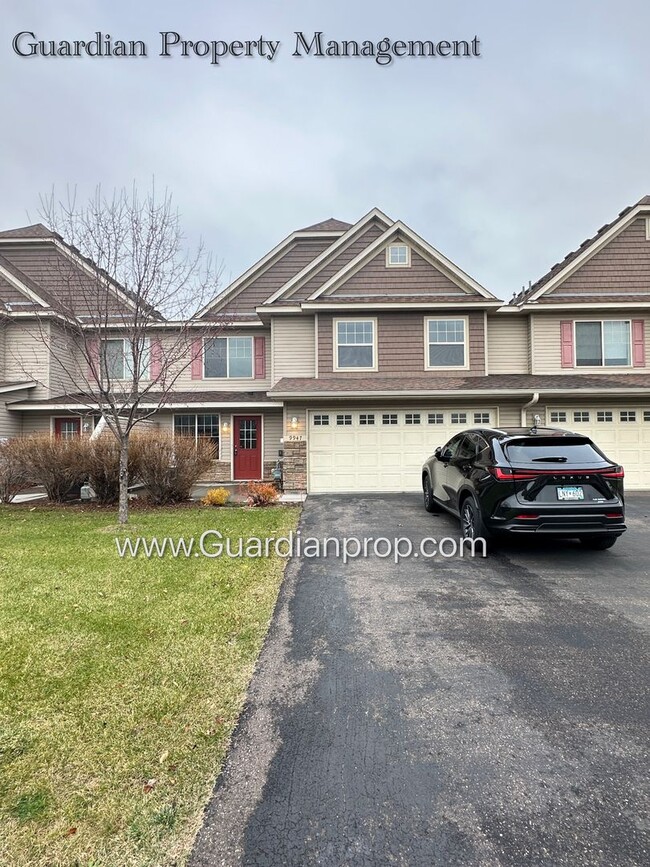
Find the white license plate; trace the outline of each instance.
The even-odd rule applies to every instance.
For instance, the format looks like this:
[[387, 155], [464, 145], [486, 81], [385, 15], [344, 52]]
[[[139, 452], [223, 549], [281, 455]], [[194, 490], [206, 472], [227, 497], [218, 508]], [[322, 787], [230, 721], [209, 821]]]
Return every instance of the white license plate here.
[[562, 486], [556, 488], [558, 500], [562, 500], [566, 501], [569, 500], [573, 501], [580, 500], [584, 500], [584, 491], [582, 486]]

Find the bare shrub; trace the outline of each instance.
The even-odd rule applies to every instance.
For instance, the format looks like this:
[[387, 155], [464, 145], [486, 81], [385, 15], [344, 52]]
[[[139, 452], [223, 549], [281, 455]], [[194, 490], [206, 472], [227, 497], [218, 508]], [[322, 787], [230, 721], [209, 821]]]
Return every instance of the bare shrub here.
[[47, 434], [38, 434], [16, 440], [16, 453], [34, 483], [43, 485], [50, 500], [57, 503], [64, 502], [73, 488], [86, 480], [86, 441], [79, 437], [69, 438], [54, 438]]
[[[95, 493], [99, 503], [105, 505], [116, 504], [119, 500], [120, 470], [120, 442], [109, 433], [94, 440], [86, 441], [84, 460], [88, 480]], [[138, 477], [138, 451], [139, 438], [134, 438], [134, 442], [129, 450], [128, 463], [129, 482], [134, 483]]]
[[189, 498], [193, 486], [208, 469], [216, 458], [216, 447], [209, 441], [199, 439], [198, 443], [191, 437], [176, 436], [160, 433], [153, 433], [133, 436], [132, 447], [137, 442], [139, 477], [146, 487], [150, 501], [158, 505], [180, 502]]
[[0, 440], [0, 503], [11, 503], [16, 495], [32, 484], [29, 466], [25, 462], [21, 449], [21, 441], [17, 439]]
[[248, 505], [255, 507], [263, 507], [277, 502], [279, 495], [277, 488], [271, 483], [257, 482], [251, 481], [243, 489]]

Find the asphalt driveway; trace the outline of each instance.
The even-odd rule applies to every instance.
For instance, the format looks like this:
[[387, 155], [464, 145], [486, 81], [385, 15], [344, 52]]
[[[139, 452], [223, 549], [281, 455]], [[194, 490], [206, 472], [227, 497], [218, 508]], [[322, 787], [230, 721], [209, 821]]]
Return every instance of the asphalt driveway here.
[[[648, 796], [649, 655], [648, 622], [650, 495], [631, 495], [628, 505], [630, 531], [608, 552], [587, 552], [574, 542], [510, 546], [489, 559], [358, 559], [345, 565], [333, 559], [296, 559], [291, 562], [274, 620], [224, 772], [217, 785], [192, 857], [191, 865], [424, 865], [548, 865], [554, 867], [638, 865], [650, 863], [650, 828]], [[458, 537], [458, 528], [452, 518], [425, 514], [418, 496], [309, 498], [300, 525], [303, 536], [341, 535]]]

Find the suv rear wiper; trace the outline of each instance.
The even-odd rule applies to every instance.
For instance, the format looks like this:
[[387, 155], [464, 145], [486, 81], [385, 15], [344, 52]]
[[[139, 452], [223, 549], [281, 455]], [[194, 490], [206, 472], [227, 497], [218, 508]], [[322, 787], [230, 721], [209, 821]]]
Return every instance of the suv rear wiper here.
[[533, 458], [532, 461], [535, 462], [564, 463], [568, 461], [568, 458], [564, 456], [549, 456], [545, 457]]

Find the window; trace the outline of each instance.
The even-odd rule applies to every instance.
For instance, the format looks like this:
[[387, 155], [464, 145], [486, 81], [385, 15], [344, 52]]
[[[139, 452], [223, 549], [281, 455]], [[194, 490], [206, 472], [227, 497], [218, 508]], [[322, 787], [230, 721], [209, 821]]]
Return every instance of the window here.
[[466, 362], [465, 340], [466, 334], [466, 319], [428, 319], [426, 324], [428, 348], [427, 353], [427, 368], [466, 367]]
[[590, 421], [590, 413], [587, 411], [575, 411], [573, 414], [573, 422], [579, 422], [584, 423]]
[[644, 410], [643, 414], [643, 418], [644, 422], [650, 422], [650, 411], [646, 410]]
[[387, 251], [387, 258], [386, 262], [387, 266], [395, 266], [408, 267], [410, 264], [410, 248], [405, 244], [393, 244], [388, 246]]
[[474, 424], [490, 424], [490, 412], [478, 412], [473, 415]]
[[336, 421], [337, 425], [342, 426], [350, 426], [352, 423], [352, 414], [337, 414]]
[[566, 437], [558, 438], [538, 437], [534, 439], [518, 439], [507, 444], [505, 448], [508, 460], [515, 465], [522, 463], [530, 464], [536, 462], [550, 468], [555, 462], [561, 466], [565, 462], [580, 463], [595, 466], [602, 465], [606, 460], [596, 451], [594, 446], [583, 437], [578, 438]]
[[630, 366], [630, 321], [621, 321], [608, 320], [604, 321], [593, 321], [575, 322], [575, 328], [576, 366]]
[[375, 326], [374, 320], [337, 320], [335, 324], [336, 345], [335, 358], [335, 369], [375, 369], [375, 348], [374, 344]]
[[444, 418], [443, 413], [428, 413], [428, 424], [444, 424]]
[[185, 414], [174, 416], [174, 436], [188, 436], [193, 438], [197, 443], [199, 439], [212, 441], [217, 449], [217, 458], [219, 453], [219, 442], [220, 418], [218, 414]]
[[398, 417], [396, 413], [386, 413], [382, 415], [382, 424], [387, 425], [398, 425]]
[[613, 422], [613, 411], [597, 411], [597, 422]]
[[405, 413], [405, 424], [410, 425], [419, 425], [421, 422], [421, 417], [420, 413]]
[[[103, 351], [101, 360], [103, 376], [110, 381], [133, 379], [133, 368], [134, 354], [132, 341], [124, 338], [113, 338], [102, 341], [102, 347]], [[139, 341], [141, 348], [138, 359], [138, 365], [140, 369], [139, 379], [149, 379], [149, 338]]]
[[467, 413], [459, 413], [451, 413], [451, 424], [467, 424]]
[[375, 425], [375, 414], [360, 414], [359, 421], [360, 425]]
[[636, 411], [631, 410], [629, 411], [620, 411], [620, 422], [636, 422]]
[[315, 414], [313, 417], [313, 422], [314, 426], [329, 426], [329, 414]]
[[550, 411], [550, 419], [551, 423], [566, 423], [567, 419], [567, 413], [564, 411]]
[[219, 338], [209, 338], [204, 341], [204, 378], [253, 378], [253, 337], [221, 337]]

